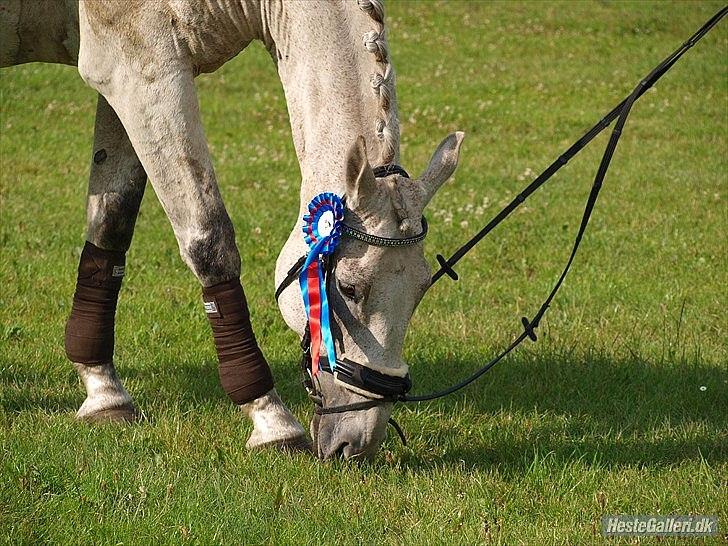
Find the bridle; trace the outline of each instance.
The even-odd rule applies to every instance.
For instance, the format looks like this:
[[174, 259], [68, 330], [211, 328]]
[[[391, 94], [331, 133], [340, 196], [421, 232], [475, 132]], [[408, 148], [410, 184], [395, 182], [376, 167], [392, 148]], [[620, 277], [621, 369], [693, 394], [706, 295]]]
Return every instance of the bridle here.
[[[386, 374], [347, 359], [337, 359], [334, 366], [322, 355], [320, 370], [333, 375], [336, 382], [355, 393], [365, 396], [369, 400], [338, 406], [327, 406], [311, 372], [311, 345], [308, 322], [301, 344], [303, 354], [301, 362], [304, 386], [315, 405], [315, 415], [324, 415], [364, 410], [388, 403], [425, 401], [440, 398], [458, 391], [478, 379], [528, 338], [534, 342], [538, 339], [535, 331], [561, 286], [575, 258], [588, 224], [612, 158], [628, 116], [634, 103], [672, 67], [680, 57], [714, 27], [728, 12], [728, 7], [724, 7], [710, 19], [687, 41], [665, 59], [645, 77], [631, 93], [553, 162], [476, 234], [446, 260], [440, 253], [436, 257], [440, 267], [432, 277], [430, 287], [445, 275], [456, 281], [460, 278], [453, 268], [467, 253], [608, 126], [617, 120], [599, 165], [570, 254], [560, 275], [532, 320], [524, 316], [520, 320], [523, 329], [507, 347], [467, 378], [442, 390], [422, 395], [409, 395], [412, 383], [408, 372], [403, 378]], [[369, 234], [343, 224], [342, 234], [374, 246], [399, 247], [414, 245], [425, 239], [428, 229], [427, 221], [422, 216], [422, 232], [409, 238], [388, 238]], [[299, 275], [308, 256], [304, 255], [294, 264], [275, 292], [276, 299]], [[374, 177], [381, 178], [393, 175], [410, 177], [399, 165], [390, 164], [374, 168]], [[325, 280], [328, 291], [331, 279], [335, 276], [335, 254], [325, 259]], [[406, 444], [401, 428], [390, 419], [401, 439]]]
[[[310, 324], [308, 320], [301, 343], [302, 355], [301, 363], [302, 381], [310, 399], [315, 403], [315, 414], [322, 415], [364, 410], [383, 404], [401, 401], [411, 388], [412, 384], [409, 372], [402, 377], [389, 375], [348, 359], [337, 359], [334, 368], [325, 356], [320, 357], [320, 370], [333, 376], [334, 380], [345, 388], [368, 398], [366, 401], [337, 406], [326, 406], [323, 395], [317, 385], [316, 379], [312, 373]], [[342, 235], [364, 242], [371, 246], [398, 248], [415, 245], [423, 241], [428, 233], [428, 225], [424, 215], [421, 219], [422, 230], [416, 235], [403, 238], [391, 238], [379, 236], [362, 231], [342, 223]], [[304, 255], [297, 260], [276, 290], [275, 295], [277, 301], [285, 289], [299, 277], [308, 255]], [[390, 164], [373, 168], [375, 178], [383, 178], [393, 175], [409, 178], [408, 173], [399, 165]], [[325, 281], [326, 289], [330, 292], [330, 284], [335, 275], [336, 255], [324, 258]], [[406, 445], [406, 441], [400, 427], [394, 420], [390, 419], [391, 423]]]

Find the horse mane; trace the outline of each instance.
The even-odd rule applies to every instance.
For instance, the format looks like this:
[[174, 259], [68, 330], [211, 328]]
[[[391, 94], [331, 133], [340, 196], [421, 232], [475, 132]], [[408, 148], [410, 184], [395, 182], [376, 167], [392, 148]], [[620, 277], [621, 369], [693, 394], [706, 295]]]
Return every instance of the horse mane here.
[[371, 17], [376, 28], [364, 34], [363, 43], [366, 50], [374, 55], [379, 69], [369, 77], [374, 94], [378, 97], [379, 112], [375, 122], [375, 133], [382, 146], [380, 160], [380, 164], [389, 164], [396, 160], [399, 136], [399, 124], [395, 101], [395, 75], [393, 66], [389, 60], [388, 47], [385, 34], [384, 21], [384, 10], [382, 0], [357, 0], [359, 8]]

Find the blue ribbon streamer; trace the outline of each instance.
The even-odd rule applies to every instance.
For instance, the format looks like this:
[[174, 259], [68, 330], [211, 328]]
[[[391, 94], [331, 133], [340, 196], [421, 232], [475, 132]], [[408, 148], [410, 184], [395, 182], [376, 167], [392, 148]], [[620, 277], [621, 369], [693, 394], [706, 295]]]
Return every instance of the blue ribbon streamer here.
[[[328, 302], [322, 261], [320, 257], [332, 254], [338, 246], [341, 234], [344, 212], [343, 201], [335, 194], [327, 192], [318, 195], [312, 199], [308, 206], [308, 214], [303, 215], [303, 226], [304, 238], [310, 249], [300, 275], [299, 280], [305, 309], [310, 322], [311, 315], [309, 287], [308, 280], [308, 269], [312, 263], [317, 263], [318, 279], [318, 289], [320, 300], [320, 318], [321, 340], [325, 348], [330, 367], [335, 370], [336, 360], [336, 353], [330, 326], [330, 312]], [[322, 233], [319, 229], [325, 220], [329, 220], [325, 228], [330, 228], [329, 233]], [[331, 212], [330, 218], [322, 219], [326, 212]]]

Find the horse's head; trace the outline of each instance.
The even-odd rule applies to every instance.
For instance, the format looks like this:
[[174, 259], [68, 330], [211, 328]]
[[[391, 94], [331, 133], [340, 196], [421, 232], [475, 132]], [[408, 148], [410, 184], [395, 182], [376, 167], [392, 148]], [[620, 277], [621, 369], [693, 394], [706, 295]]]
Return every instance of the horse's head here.
[[[424, 255], [422, 242], [397, 246], [382, 246], [344, 235], [334, 257], [334, 267], [328, 290], [332, 321], [331, 327], [337, 351], [337, 359], [349, 361], [391, 377], [407, 376], [408, 366], [402, 359], [402, 350], [407, 326], [416, 307], [430, 285], [431, 271]], [[346, 203], [345, 224], [363, 233], [389, 239], [404, 239], [417, 236], [423, 231], [423, 210], [435, 193], [455, 170], [464, 133], [458, 132], [449, 136], [439, 145], [426, 169], [417, 180], [395, 174], [377, 179], [367, 158], [364, 141], [361, 137], [348, 152], [346, 174]], [[310, 426], [319, 457], [326, 458], [339, 454], [348, 458], [373, 456], [386, 435], [386, 427], [393, 404], [384, 402], [369, 408], [315, 416]], [[314, 378], [315, 388], [321, 396], [324, 407], [344, 406], [374, 399], [366, 390], [345, 384], [330, 373], [321, 372]]]

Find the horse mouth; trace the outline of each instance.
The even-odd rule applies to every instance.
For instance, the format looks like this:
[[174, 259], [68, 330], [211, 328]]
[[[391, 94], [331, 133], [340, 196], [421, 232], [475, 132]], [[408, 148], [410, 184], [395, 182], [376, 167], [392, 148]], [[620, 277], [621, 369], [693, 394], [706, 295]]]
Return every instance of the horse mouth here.
[[[314, 447], [314, 452], [319, 459], [370, 460], [374, 459], [382, 442], [386, 436], [386, 418], [381, 427], [379, 416], [367, 419], [362, 422], [354, 418], [354, 415], [344, 417], [337, 415], [314, 415], [310, 424], [310, 429]], [[373, 411], [382, 410], [377, 408]]]

